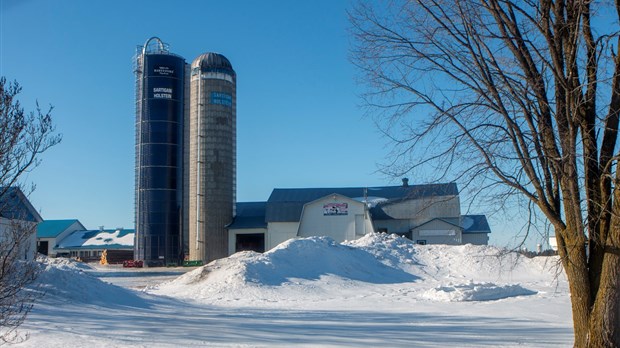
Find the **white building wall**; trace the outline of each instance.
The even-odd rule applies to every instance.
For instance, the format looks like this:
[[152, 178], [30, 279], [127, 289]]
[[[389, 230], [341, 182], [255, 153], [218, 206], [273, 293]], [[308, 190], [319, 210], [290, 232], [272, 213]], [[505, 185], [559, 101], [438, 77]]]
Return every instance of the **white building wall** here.
[[268, 222], [268, 231], [265, 242], [265, 249], [266, 251], [273, 248], [283, 242], [289, 239], [296, 237], [299, 226], [299, 222]]
[[48, 242], [47, 254], [46, 255], [50, 257], [55, 257], [56, 255], [56, 250], [55, 252], [54, 247], [56, 244], [56, 238], [38, 238], [37, 241], [38, 244], [42, 242]]
[[21, 229], [23, 233], [28, 233], [27, 237], [22, 245], [20, 245], [20, 249], [18, 252], [18, 259], [31, 261], [35, 259], [36, 255], [36, 223], [23, 221], [14, 221], [4, 218], [0, 218], [0, 244], [10, 243], [13, 239], [11, 229], [18, 227], [17, 228]]
[[373, 231], [372, 225], [367, 213], [364, 203], [339, 195], [331, 195], [312, 202], [305, 205], [300, 220], [299, 230], [297, 234], [299, 237], [322, 236], [327, 236], [332, 238], [338, 242], [357, 239], [365, 234]]
[[458, 245], [462, 244], [462, 230], [456, 226], [440, 220], [434, 220], [419, 227], [412, 230], [412, 240], [415, 242], [419, 242], [423, 241], [427, 244], [439, 244]]

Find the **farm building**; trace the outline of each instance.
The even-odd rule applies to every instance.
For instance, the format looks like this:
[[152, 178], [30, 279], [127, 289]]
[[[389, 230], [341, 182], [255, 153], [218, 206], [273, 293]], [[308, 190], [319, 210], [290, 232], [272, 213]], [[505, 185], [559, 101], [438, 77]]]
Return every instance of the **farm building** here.
[[[126, 229], [118, 228], [113, 230], [107, 230], [103, 229], [95, 230], [77, 230], [72, 232], [60, 241], [54, 248], [58, 256], [66, 256], [79, 258], [84, 261], [99, 261], [105, 249], [108, 255], [108, 260], [112, 263], [133, 259], [134, 237], [135, 233], [133, 229]], [[111, 260], [112, 255], [119, 260]]]
[[38, 253], [52, 257], [56, 256], [56, 251], [55, 247], [58, 243], [72, 232], [80, 230], [87, 230], [78, 219], [65, 219], [63, 220], [47, 220], [40, 222], [37, 226], [37, 249]]
[[399, 234], [415, 241], [420, 244], [488, 244], [488, 235], [491, 231], [485, 215], [461, 215], [459, 193], [456, 183], [420, 185], [409, 185], [407, 179], [403, 179], [403, 185], [397, 186], [345, 188], [296, 188], [274, 189], [267, 202], [236, 203], [236, 217], [228, 227], [229, 235], [229, 254], [243, 250], [265, 251], [292, 237], [328, 236], [339, 242], [355, 239], [373, 231]]
[[[41, 222], [42, 218], [21, 190], [16, 187], [11, 187], [7, 188], [0, 188], [0, 244], [7, 245], [15, 241], [19, 244], [18, 259], [29, 260], [33, 260], [36, 255], [36, 229], [37, 223]], [[8, 253], [8, 248], [3, 251]]]

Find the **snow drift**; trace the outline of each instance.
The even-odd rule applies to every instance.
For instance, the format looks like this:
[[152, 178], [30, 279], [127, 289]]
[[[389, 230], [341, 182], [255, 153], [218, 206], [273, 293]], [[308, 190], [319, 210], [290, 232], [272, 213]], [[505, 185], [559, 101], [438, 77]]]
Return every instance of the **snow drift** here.
[[37, 261], [40, 268], [40, 273], [32, 287], [33, 291], [42, 291], [46, 302], [61, 303], [67, 302], [89, 304], [94, 304], [107, 307], [124, 306], [139, 307], [143, 308], [148, 307], [147, 303], [133, 291], [104, 282], [86, 272], [92, 268], [86, 264], [69, 259], [40, 257]]
[[387, 295], [397, 293], [410, 299], [425, 301], [485, 301], [536, 294], [535, 290], [528, 289], [520, 285], [520, 281], [537, 282], [542, 278], [550, 280], [551, 268], [539, 262], [489, 246], [475, 246], [417, 245], [405, 238], [386, 234], [368, 234], [360, 239], [340, 244], [327, 237], [315, 237], [292, 239], [263, 254], [252, 252], [241, 252], [199, 268], [174, 280], [145, 290], [152, 293], [210, 303], [232, 301], [252, 303], [257, 299], [268, 302], [277, 302], [283, 299], [296, 298], [315, 301], [328, 301], [340, 298]]

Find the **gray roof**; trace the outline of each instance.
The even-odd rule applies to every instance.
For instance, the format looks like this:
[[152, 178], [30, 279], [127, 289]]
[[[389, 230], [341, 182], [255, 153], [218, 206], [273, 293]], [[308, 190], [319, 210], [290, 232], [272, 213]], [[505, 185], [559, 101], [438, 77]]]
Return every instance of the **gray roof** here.
[[441, 221], [454, 226], [461, 228], [463, 233], [491, 233], [490, 226], [489, 226], [485, 215], [462, 215], [459, 223], [455, 223], [453, 218], [434, 218], [416, 226], [410, 229], [411, 230], [416, 229], [433, 221]]
[[0, 217], [15, 220], [19, 220], [33, 222], [41, 222], [42, 218], [21, 190], [19, 187], [0, 187]]
[[238, 202], [236, 205], [236, 215], [233, 220], [233, 222], [227, 227], [230, 229], [238, 229], [261, 228], [266, 228], [267, 224], [265, 220], [265, 213], [267, 202]]
[[[265, 220], [268, 222], [296, 222], [300, 219], [303, 206], [307, 203], [332, 194], [337, 194], [362, 201], [366, 197], [375, 199], [378, 198], [383, 199], [382, 205], [390, 204], [407, 200], [436, 196], [454, 196], [458, 195], [458, 190], [455, 183], [448, 183], [446, 184], [436, 184], [401, 186], [369, 187], [335, 188], [286, 188], [274, 189], [267, 203]], [[376, 218], [380, 215], [378, 210]]]
[[228, 72], [234, 75], [235, 73], [231, 63], [226, 57], [218, 53], [208, 52], [199, 56], [192, 62], [191, 67], [194, 68], [200, 67], [201, 71], [223, 71]]
[[445, 223], [456, 227], [461, 229], [463, 228], [459, 223], [459, 218], [451, 218], [440, 217], [436, 218], [433, 218], [420, 224], [410, 228], [410, 231], [416, 229], [420, 228], [420, 227], [430, 223], [434, 221], [441, 221]]
[[461, 224], [463, 229], [463, 233], [491, 233], [490, 227], [487, 220], [485, 215], [463, 215], [461, 219]]

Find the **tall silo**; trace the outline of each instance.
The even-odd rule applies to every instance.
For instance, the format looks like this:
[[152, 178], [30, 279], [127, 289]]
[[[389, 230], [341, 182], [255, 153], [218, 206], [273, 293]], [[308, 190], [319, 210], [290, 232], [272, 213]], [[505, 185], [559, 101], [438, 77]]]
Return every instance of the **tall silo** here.
[[232, 221], [236, 191], [236, 74], [227, 58], [217, 53], [206, 53], [195, 59], [191, 65], [190, 91], [189, 176], [189, 260], [200, 260], [207, 262], [228, 256], [228, 240], [226, 225]]
[[135, 59], [136, 87], [136, 142], [135, 193], [136, 231], [134, 249], [136, 259], [143, 260], [148, 265], [161, 265], [179, 262], [183, 257], [183, 235], [182, 231], [184, 162], [183, 141], [184, 135], [186, 62], [183, 58], [170, 52], [167, 45], [158, 38], [154, 37], [146, 41], [145, 46], [139, 46]]

